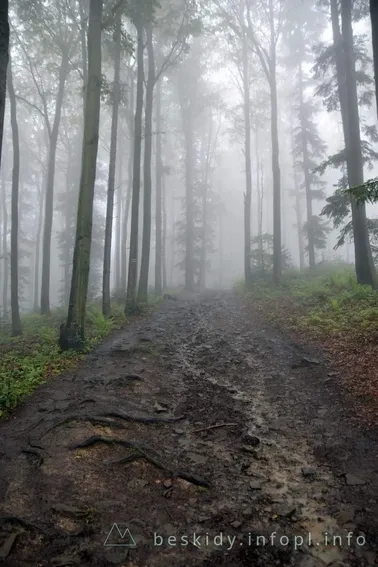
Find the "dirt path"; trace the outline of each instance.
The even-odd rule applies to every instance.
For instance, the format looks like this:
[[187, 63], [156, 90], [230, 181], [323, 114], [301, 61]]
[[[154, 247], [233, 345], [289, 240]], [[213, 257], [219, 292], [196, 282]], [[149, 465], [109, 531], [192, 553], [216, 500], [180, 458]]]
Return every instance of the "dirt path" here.
[[134, 322], [91, 356], [76, 373], [58, 377], [39, 389], [8, 421], [0, 422], [0, 564], [11, 567], [75, 565], [97, 567], [114, 565], [134, 567], [269, 566], [279, 565], [304, 567], [377, 565], [378, 435], [364, 430], [354, 421], [332, 374], [313, 353], [305, 353], [255, 322], [242, 302], [231, 294], [213, 294], [167, 301], [149, 320]]

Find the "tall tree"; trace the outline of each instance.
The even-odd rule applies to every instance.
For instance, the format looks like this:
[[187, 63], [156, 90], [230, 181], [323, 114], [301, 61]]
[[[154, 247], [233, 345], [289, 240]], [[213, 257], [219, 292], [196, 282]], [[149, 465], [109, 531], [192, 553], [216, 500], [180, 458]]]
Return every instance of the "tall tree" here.
[[6, 94], [6, 88], [7, 70], [9, 55], [9, 27], [8, 14], [9, 4], [8, 0], [2, 0], [0, 4], [0, 168], [1, 166], [2, 144], [3, 137], [4, 121]]
[[370, 0], [370, 10], [372, 33], [373, 56], [374, 66], [375, 86], [376, 94], [376, 98], [377, 112], [378, 114], [378, 4], [376, 0]]
[[17, 336], [22, 333], [19, 309], [19, 300], [18, 296], [19, 292], [19, 269], [18, 265], [19, 261], [18, 238], [19, 214], [18, 208], [19, 202], [20, 153], [19, 135], [17, 117], [17, 107], [11, 67], [11, 62], [9, 59], [8, 68], [8, 89], [10, 104], [13, 147], [12, 195], [11, 214], [11, 303], [12, 325], [12, 335]]
[[152, 124], [153, 102], [153, 94], [155, 82], [155, 63], [153, 43], [153, 32], [152, 23], [150, 20], [146, 26], [146, 39], [148, 62], [148, 69], [146, 89], [145, 120], [144, 134], [145, 138], [144, 151], [144, 182], [143, 205], [143, 229], [142, 246], [141, 267], [138, 291], [138, 301], [142, 303], [147, 301], [150, 254], [151, 226], [151, 197], [152, 187], [151, 168], [152, 146]]
[[[363, 184], [364, 178], [358, 102], [352, 19], [352, 0], [344, 0], [341, 4], [342, 35], [340, 34], [339, 21], [339, 12], [336, 0], [331, 0], [332, 19], [335, 47], [337, 51], [339, 94], [344, 131], [348, 178], [349, 187]], [[376, 287], [378, 282], [371, 251], [366, 221], [366, 209], [364, 204], [358, 203], [352, 198], [352, 215], [356, 270], [358, 282]]]
[[144, 81], [143, 56], [144, 52], [144, 34], [142, 10], [136, 9], [133, 21], [137, 34], [137, 71], [136, 102], [134, 132], [133, 165], [133, 178], [130, 241], [129, 264], [125, 311], [126, 315], [135, 310], [136, 306], [137, 271], [138, 249], [138, 235], [140, 188], [141, 164], [142, 124], [144, 89], [143, 85]]
[[269, 85], [270, 93], [272, 161], [273, 189], [273, 276], [275, 283], [279, 283], [281, 278], [282, 269], [281, 218], [281, 177], [279, 157], [278, 114], [277, 81], [277, 46], [282, 26], [283, 10], [284, 2], [280, 2], [278, 8], [274, 0], [268, 0], [265, 9], [267, 17], [268, 36], [268, 46], [264, 47], [256, 32], [256, 25], [253, 24], [251, 13], [251, 0], [247, 0], [247, 9], [248, 33], [252, 43], [256, 52]]
[[90, 0], [90, 5], [88, 29], [88, 77], [86, 89], [86, 93], [81, 173], [75, 246], [74, 251], [70, 297], [66, 324], [61, 325], [59, 343], [62, 349], [80, 347], [85, 339], [85, 322], [91, 249], [93, 205], [99, 132], [101, 85], [101, 41], [103, 0]]
[[118, 116], [120, 97], [120, 74], [121, 52], [121, 11], [119, 7], [116, 17], [114, 40], [114, 77], [112, 99], [112, 114], [111, 133], [110, 154], [108, 180], [108, 188], [106, 218], [103, 271], [102, 304], [102, 309], [104, 316], [109, 316], [111, 311], [110, 302], [110, 279], [111, 253], [113, 218], [115, 183], [115, 176], [117, 149]]

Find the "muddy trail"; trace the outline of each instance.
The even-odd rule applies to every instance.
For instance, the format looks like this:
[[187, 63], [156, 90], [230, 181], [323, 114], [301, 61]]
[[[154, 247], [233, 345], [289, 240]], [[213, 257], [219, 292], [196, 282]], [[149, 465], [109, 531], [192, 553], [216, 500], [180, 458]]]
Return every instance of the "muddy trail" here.
[[209, 293], [202, 296], [182, 296], [167, 301], [149, 318], [132, 322], [89, 357], [75, 373], [59, 376], [37, 390], [9, 419], [0, 423], [0, 565], [12, 567], [81, 565], [95, 567], [115, 565], [132, 567], [289, 566], [308, 567], [377, 565], [378, 432], [365, 430], [349, 409], [337, 384], [337, 376], [323, 365], [320, 355], [303, 351], [254, 320], [247, 306], [231, 293]]

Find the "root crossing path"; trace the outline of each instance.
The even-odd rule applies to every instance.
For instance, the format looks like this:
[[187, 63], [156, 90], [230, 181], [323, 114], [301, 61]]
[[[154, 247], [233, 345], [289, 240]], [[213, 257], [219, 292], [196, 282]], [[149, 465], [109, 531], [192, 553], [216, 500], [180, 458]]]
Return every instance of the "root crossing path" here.
[[256, 322], [247, 306], [232, 293], [212, 293], [167, 299], [152, 317], [132, 322], [89, 357], [75, 373], [59, 376], [43, 386], [6, 420], [0, 423], [0, 564], [8, 567], [99, 566], [160, 567], [240, 566], [357, 567], [377, 565], [377, 501], [378, 437], [375, 431], [366, 431], [353, 416], [334, 375], [321, 360]]

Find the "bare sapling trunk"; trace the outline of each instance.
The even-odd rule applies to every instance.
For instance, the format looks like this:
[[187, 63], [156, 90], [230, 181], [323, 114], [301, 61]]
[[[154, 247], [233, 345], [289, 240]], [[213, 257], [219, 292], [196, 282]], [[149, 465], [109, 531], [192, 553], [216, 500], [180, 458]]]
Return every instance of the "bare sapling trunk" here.
[[76, 237], [75, 242], [71, 286], [67, 322], [61, 325], [59, 343], [62, 349], [80, 348], [85, 340], [85, 322], [89, 275], [92, 232], [93, 205], [99, 132], [101, 84], [101, 45], [102, 13], [103, 5], [102, 0], [90, 0], [90, 6], [88, 32], [88, 80], [86, 93], [81, 173], [77, 219]]

